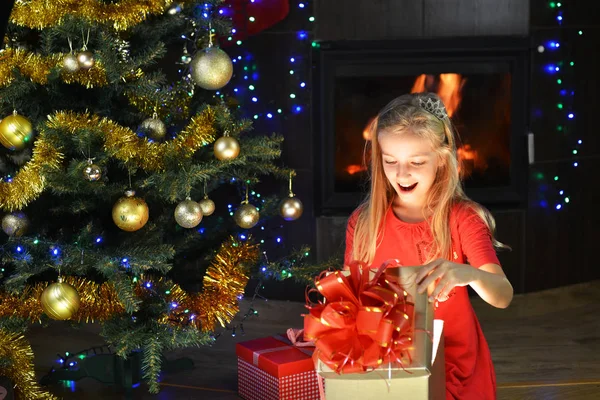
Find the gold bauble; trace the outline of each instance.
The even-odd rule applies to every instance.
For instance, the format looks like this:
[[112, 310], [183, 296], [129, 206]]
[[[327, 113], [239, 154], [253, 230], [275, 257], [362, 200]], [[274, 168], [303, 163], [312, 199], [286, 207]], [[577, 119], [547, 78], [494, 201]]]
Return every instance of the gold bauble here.
[[75, 55], [71, 53], [66, 55], [63, 59], [63, 70], [70, 73], [74, 73], [80, 70], [80, 66], [76, 55]]
[[238, 141], [233, 137], [227, 136], [223, 136], [216, 140], [214, 144], [214, 153], [217, 158], [222, 161], [227, 160], [233, 160], [239, 155], [240, 151], [240, 146]]
[[282, 201], [280, 204], [280, 215], [287, 221], [292, 221], [298, 219], [302, 215], [303, 211], [303, 205], [301, 201], [296, 197], [290, 196]]
[[30, 140], [33, 132], [31, 123], [28, 119], [16, 113], [16, 110], [12, 115], [5, 117], [0, 123], [0, 142], [5, 147], [11, 150], [20, 150], [24, 148], [26, 143]]
[[119, 198], [113, 207], [112, 212], [113, 221], [119, 228], [125, 231], [131, 232], [139, 230], [147, 223], [149, 216], [149, 210], [145, 201], [139, 197], [135, 197], [135, 193], [132, 189], [126, 192], [124, 197]]
[[233, 65], [229, 56], [221, 49], [214, 47], [208, 47], [208, 48], [198, 51], [190, 63], [192, 80], [200, 87], [209, 90], [218, 90], [225, 86], [231, 79], [233, 72]]
[[78, 311], [80, 304], [80, 297], [75, 287], [67, 283], [59, 281], [60, 282], [51, 284], [41, 293], [40, 302], [43, 310], [48, 317], [55, 320], [65, 320], [69, 319]]
[[203, 216], [202, 209], [198, 203], [188, 198], [178, 204], [176, 208], [174, 213], [175, 219], [178, 224], [184, 228], [193, 228], [197, 226], [201, 221]]
[[160, 140], [165, 137], [167, 132], [167, 128], [165, 124], [159, 118], [153, 117], [144, 120], [141, 124], [140, 128], [145, 135], [154, 140]]
[[255, 206], [251, 204], [242, 204], [236, 211], [234, 214], [234, 219], [238, 226], [245, 229], [249, 229], [253, 227], [258, 223], [260, 215], [259, 212]]
[[18, 211], [19, 212], [13, 212], [4, 216], [2, 219], [2, 229], [7, 235], [17, 237], [22, 236], [27, 230], [29, 226], [29, 221], [26, 215], [22, 212]]
[[210, 216], [215, 210], [216, 206], [214, 202], [206, 196], [203, 199], [198, 202], [202, 210], [203, 215], [206, 216]]
[[80, 68], [83, 69], [89, 69], [94, 66], [95, 62], [93, 54], [89, 51], [85, 50], [87, 51], [80, 51], [77, 55], [77, 60]]
[[102, 170], [99, 166], [95, 164], [90, 160], [89, 159], [88, 164], [84, 169], [83, 172], [83, 177], [89, 181], [96, 181], [100, 179], [102, 175]]

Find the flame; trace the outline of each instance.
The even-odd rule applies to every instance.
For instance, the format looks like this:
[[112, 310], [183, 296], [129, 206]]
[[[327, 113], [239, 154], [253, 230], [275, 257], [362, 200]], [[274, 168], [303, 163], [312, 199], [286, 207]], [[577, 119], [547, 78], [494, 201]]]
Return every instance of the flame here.
[[370, 119], [363, 130], [363, 139], [366, 141], [372, 140], [371, 139], [372, 126], [376, 121], [376, 116]]
[[425, 90], [425, 84], [426, 76], [427, 75], [423, 74], [416, 78], [416, 79], [411, 90], [411, 93], [417, 93], [424, 92]]
[[466, 80], [459, 74], [449, 73], [440, 75], [440, 81], [437, 93], [442, 100], [446, 108], [448, 115], [451, 117], [458, 108], [462, 99], [462, 89]]
[[[452, 73], [439, 74], [439, 79], [437, 83], [434, 75], [420, 74], [415, 80], [410, 93], [434, 92], [441, 98], [446, 108], [448, 114], [451, 118], [459, 108], [462, 100], [462, 90], [466, 81], [460, 74]], [[472, 172], [473, 168], [478, 168], [486, 169], [487, 165], [484, 159], [475, 151], [467, 144], [457, 149], [457, 153], [459, 160], [459, 170], [465, 168], [464, 176], [468, 176]], [[372, 126], [376, 121], [376, 116], [370, 118], [363, 130], [362, 136], [365, 141], [371, 140]], [[366, 170], [361, 165], [348, 165], [346, 171], [351, 175]]]
[[366, 170], [366, 168], [365, 168], [360, 165], [351, 164], [353, 165], [349, 165], [346, 170], [351, 175], [358, 173], [364, 170]]
[[473, 149], [469, 143], [457, 148], [457, 155], [459, 162], [459, 173], [462, 173], [463, 177], [467, 177], [476, 169], [483, 171], [488, 167], [487, 163], [484, 157], [481, 157], [477, 150]]
[[[441, 98], [446, 108], [447, 112], [450, 117], [456, 112], [462, 100], [462, 89], [466, 81], [460, 74], [453, 73], [439, 74], [439, 82], [437, 86], [436, 94]], [[416, 78], [410, 93], [419, 93], [429, 91], [433, 91], [432, 87], [435, 81], [432, 76], [422, 74]]]

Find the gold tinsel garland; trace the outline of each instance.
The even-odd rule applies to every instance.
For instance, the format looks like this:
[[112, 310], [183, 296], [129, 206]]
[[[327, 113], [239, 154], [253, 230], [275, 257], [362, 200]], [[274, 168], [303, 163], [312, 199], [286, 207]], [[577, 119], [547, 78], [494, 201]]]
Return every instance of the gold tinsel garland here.
[[[63, 53], [57, 53], [47, 56], [31, 53], [21, 50], [8, 48], [3, 51], [2, 60], [0, 63], [0, 88], [9, 85], [14, 79], [14, 69], [18, 68], [21, 74], [30, 78], [32, 82], [44, 85], [48, 83], [48, 76], [53, 68], [62, 66], [62, 61], [65, 56]], [[86, 70], [82, 69], [76, 72], [72, 73], [61, 70], [61, 80], [67, 84], [78, 83], [88, 88], [107, 86], [108, 83], [105, 69], [101, 61], [97, 59], [93, 67]], [[142, 69], [138, 69], [127, 74], [124, 78], [126, 80], [132, 80], [137, 79], [143, 75]]]
[[[126, 30], [146, 20], [149, 16], [163, 13], [174, 2], [170, 0], [122, 0], [116, 3], [93, 0], [32, 0], [24, 2], [17, 2], [12, 12], [10, 21], [18, 25], [33, 28], [42, 29], [60, 24], [67, 15], [84, 18], [91, 22], [110, 24], [118, 31]], [[185, 2], [184, 0], [178, 2]]]
[[16, 174], [13, 178], [11, 182], [0, 182], [0, 209], [8, 211], [20, 210], [33, 200], [39, 196], [44, 189], [45, 185], [45, 181], [43, 169], [55, 169], [59, 167], [63, 156], [46, 138], [42, 132], [35, 142], [32, 157]]
[[190, 122], [174, 139], [161, 143], [150, 142], [145, 138], [139, 138], [134, 131], [107, 118], [102, 118], [96, 115], [67, 112], [58, 112], [49, 117], [48, 128], [68, 131], [72, 133], [80, 129], [95, 130], [102, 134], [104, 141], [104, 149], [109, 155], [127, 163], [135, 165], [147, 171], [157, 171], [164, 170], [167, 159], [176, 159], [182, 157], [190, 157], [200, 148], [213, 142], [217, 138], [214, 126], [215, 118], [215, 112], [210, 106], [201, 113], [191, 118]]
[[[165, 278], [153, 278], [142, 276], [137, 280], [139, 284], [135, 286], [135, 293], [140, 299], [152, 294], [144, 284], [151, 282], [151, 287], [160, 287], [164, 290], [165, 302], [176, 304], [170, 311], [159, 318], [158, 323], [182, 326], [193, 326], [204, 331], [213, 331], [218, 323], [222, 326], [230, 322], [238, 311], [238, 296], [242, 295], [248, 280], [248, 272], [247, 265], [256, 261], [258, 257], [258, 246], [247, 241], [241, 242], [231, 238], [222, 244], [215, 258], [205, 274], [203, 291], [196, 294], [188, 294], [180, 286]], [[71, 319], [75, 321], [104, 321], [114, 316], [125, 312], [125, 307], [118, 299], [117, 292], [113, 285], [107, 282], [98, 284], [84, 278], [70, 276], [64, 278], [64, 282], [71, 284], [77, 289], [80, 297], [80, 308]], [[0, 318], [18, 317], [34, 322], [40, 322], [43, 312], [39, 300], [42, 292], [48, 286], [47, 282], [27, 286], [19, 293], [0, 292]]]
[[181, 324], [192, 324], [204, 331], [213, 331], [218, 323], [223, 327], [232, 320], [239, 310], [238, 297], [243, 294], [248, 281], [248, 270], [247, 266], [256, 262], [259, 256], [258, 245], [245, 242], [238, 242], [231, 238], [228, 242], [224, 243], [203, 278], [203, 288], [202, 292], [190, 296], [182, 302], [185, 309], [196, 311], [195, 319], [188, 313], [172, 314], [176, 315], [175, 320], [179, 320]]
[[49, 400], [56, 400], [57, 398], [40, 387], [36, 379], [33, 364], [33, 352], [29, 344], [21, 334], [11, 333], [4, 330], [0, 329], [0, 357], [10, 359], [10, 365], [5, 368], [0, 368], [0, 376], [6, 376], [13, 382], [15, 391], [15, 399], [30, 400], [42, 399]]
[[[64, 282], [71, 284], [76, 288], [80, 298], [80, 305], [79, 309], [71, 319], [79, 322], [83, 321], [87, 322], [92, 321], [103, 321], [108, 319], [115, 314], [122, 313], [125, 309], [122, 303], [118, 299], [114, 286], [108, 283], [98, 284], [87, 279], [78, 277], [70, 277], [64, 277]], [[20, 317], [33, 322], [41, 322], [41, 318], [43, 311], [40, 302], [40, 298], [43, 291], [48, 286], [48, 282], [44, 282], [33, 285], [26, 286], [24, 290], [18, 294], [8, 293], [0, 293], [0, 318], [15, 316]]]

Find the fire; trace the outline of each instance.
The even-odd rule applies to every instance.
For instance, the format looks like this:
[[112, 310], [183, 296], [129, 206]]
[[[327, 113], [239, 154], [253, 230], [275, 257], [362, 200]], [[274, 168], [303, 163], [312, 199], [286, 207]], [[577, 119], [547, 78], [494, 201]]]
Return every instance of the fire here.
[[483, 171], [487, 168], [487, 164], [485, 158], [480, 156], [478, 152], [472, 148], [470, 144], [465, 144], [457, 149], [457, 154], [459, 161], [459, 172], [465, 177], [469, 176], [473, 171], [475, 169]]
[[427, 75], [423, 74], [416, 78], [416, 79], [411, 90], [411, 93], [415, 93], [426, 92], [425, 88], [426, 84], [425, 81], [427, 77]]
[[360, 172], [364, 170], [366, 170], [363, 166], [359, 165], [352, 164], [347, 167], [346, 170], [350, 175], [353, 175]]
[[[433, 75], [421, 74], [416, 78], [410, 93], [434, 92], [440, 97], [446, 108], [449, 117], [452, 117], [457, 111], [460, 106], [462, 99], [462, 90], [467, 80], [459, 74], [453, 73], [440, 74], [438, 79]], [[472, 149], [470, 145], [467, 144], [457, 149], [457, 153], [459, 160], [459, 169], [462, 170], [465, 177], [471, 174], [474, 168], [482, 170], [486, 170], [487, 166], [484, 158], [480, 156], [476, 150]], [[363, 129], [362, 136], [365, 141], [371, 140], [372, 125], [375, 121], [376, 117], [372, 117]], [[351, 176], [366, 169], [362, 166], [353, 164], [348, 166], [346, 170]]]
[[363, 130], [363, 139], [366, 141], [372, 140], [371, 139], [372, 125], [375, 123], [376, 119], [376, 117], [372, 117], [368, 122]]
[[[450, 117], [456, 112], [460, 105], [462, 98], [462, 89], [466, 81], [460, 74], [452, 73], [447, 73], [445, 74], [440, 74], [436, 92], [437, 94], [442, 100]], [[423, 74], [416, 78], [410, 93], [431, 92], [435, 83], [433, 76]]]

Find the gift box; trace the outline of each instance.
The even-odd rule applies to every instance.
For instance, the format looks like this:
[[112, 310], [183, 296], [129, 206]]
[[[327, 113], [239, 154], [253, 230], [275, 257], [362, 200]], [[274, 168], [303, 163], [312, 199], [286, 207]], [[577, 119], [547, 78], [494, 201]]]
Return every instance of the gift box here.
[[[325, 378], [325, 390], [326, 400], [350, 399], [373, 400], [391, 399], [432, 400], [445, 399], [445, 369], [443, 331], [443, 321], [433, 319], [433, 304], [429, 302], [427, 293], [418, 294], [415, 280], [419, 267], [382, 268], [383, 271], [369, 270], [369, 280], [379, 273], [378, 282], [398, 283], [412, 307], [405, 317], [410, 326], [397, 325], [395, 330], [405, 330], [410, 333], [409, 345], [402, 347], [402, 357], [388, 357], [378, 367], [370, 368], [368, 372], [362, 371], [347, 373], [341, 369], [336, 371], [331, 367], [339, 365], [322, 359], [325, 355], [321, 351], [317, 340], [318, 351], [315, 355], [316, 368], [319, 375]], [[363, 298], [376, 297], [381, 291], [384, 304], [390, 303], [385, 296], [385, 290], [377, 285], [372, 286], [363, 283], [367, 293], [355, 293], [360, 305]], [[355, 277], [347, 282], [350, 288], [356, 288], [361, 286]], [[370, 318], [357, 312], [356, 325]], [[347, 278], [351, 277], [351, 271], [340, 272]], [[336, 325], [330, 320], [324, 324], [330, 327]], [[390, 345], [388, 344], [380, 347], [384, 352]], [[347, 283], [338, 277], [337, 281], [341, 284]], [[308, 326], [305, 319], [305, 329], [309, 332]], [[352, 308], [345, 301], [344, 305], [348, 308]], [[327, 287], [320, 292], [329, 292]], [[326, 347], [335, 348], [335, 343]], [[310, 329], [311, 334], [316, 329]], [[324, 334], [328, 333], [324, 327]], [[385, 327], [385, 323], [379, 325]], [[332, 281], [327, 283], [336, 284]]]
[[319, 392], [318, 379], [312, 358], [314, 347], [301, 347], [294, 345], [288, 336], [278, 335], [244, 342], [236, 344], [236, 353], [238, 357], [238, 390], [241, 397], [247, 400], [320, 400]]

